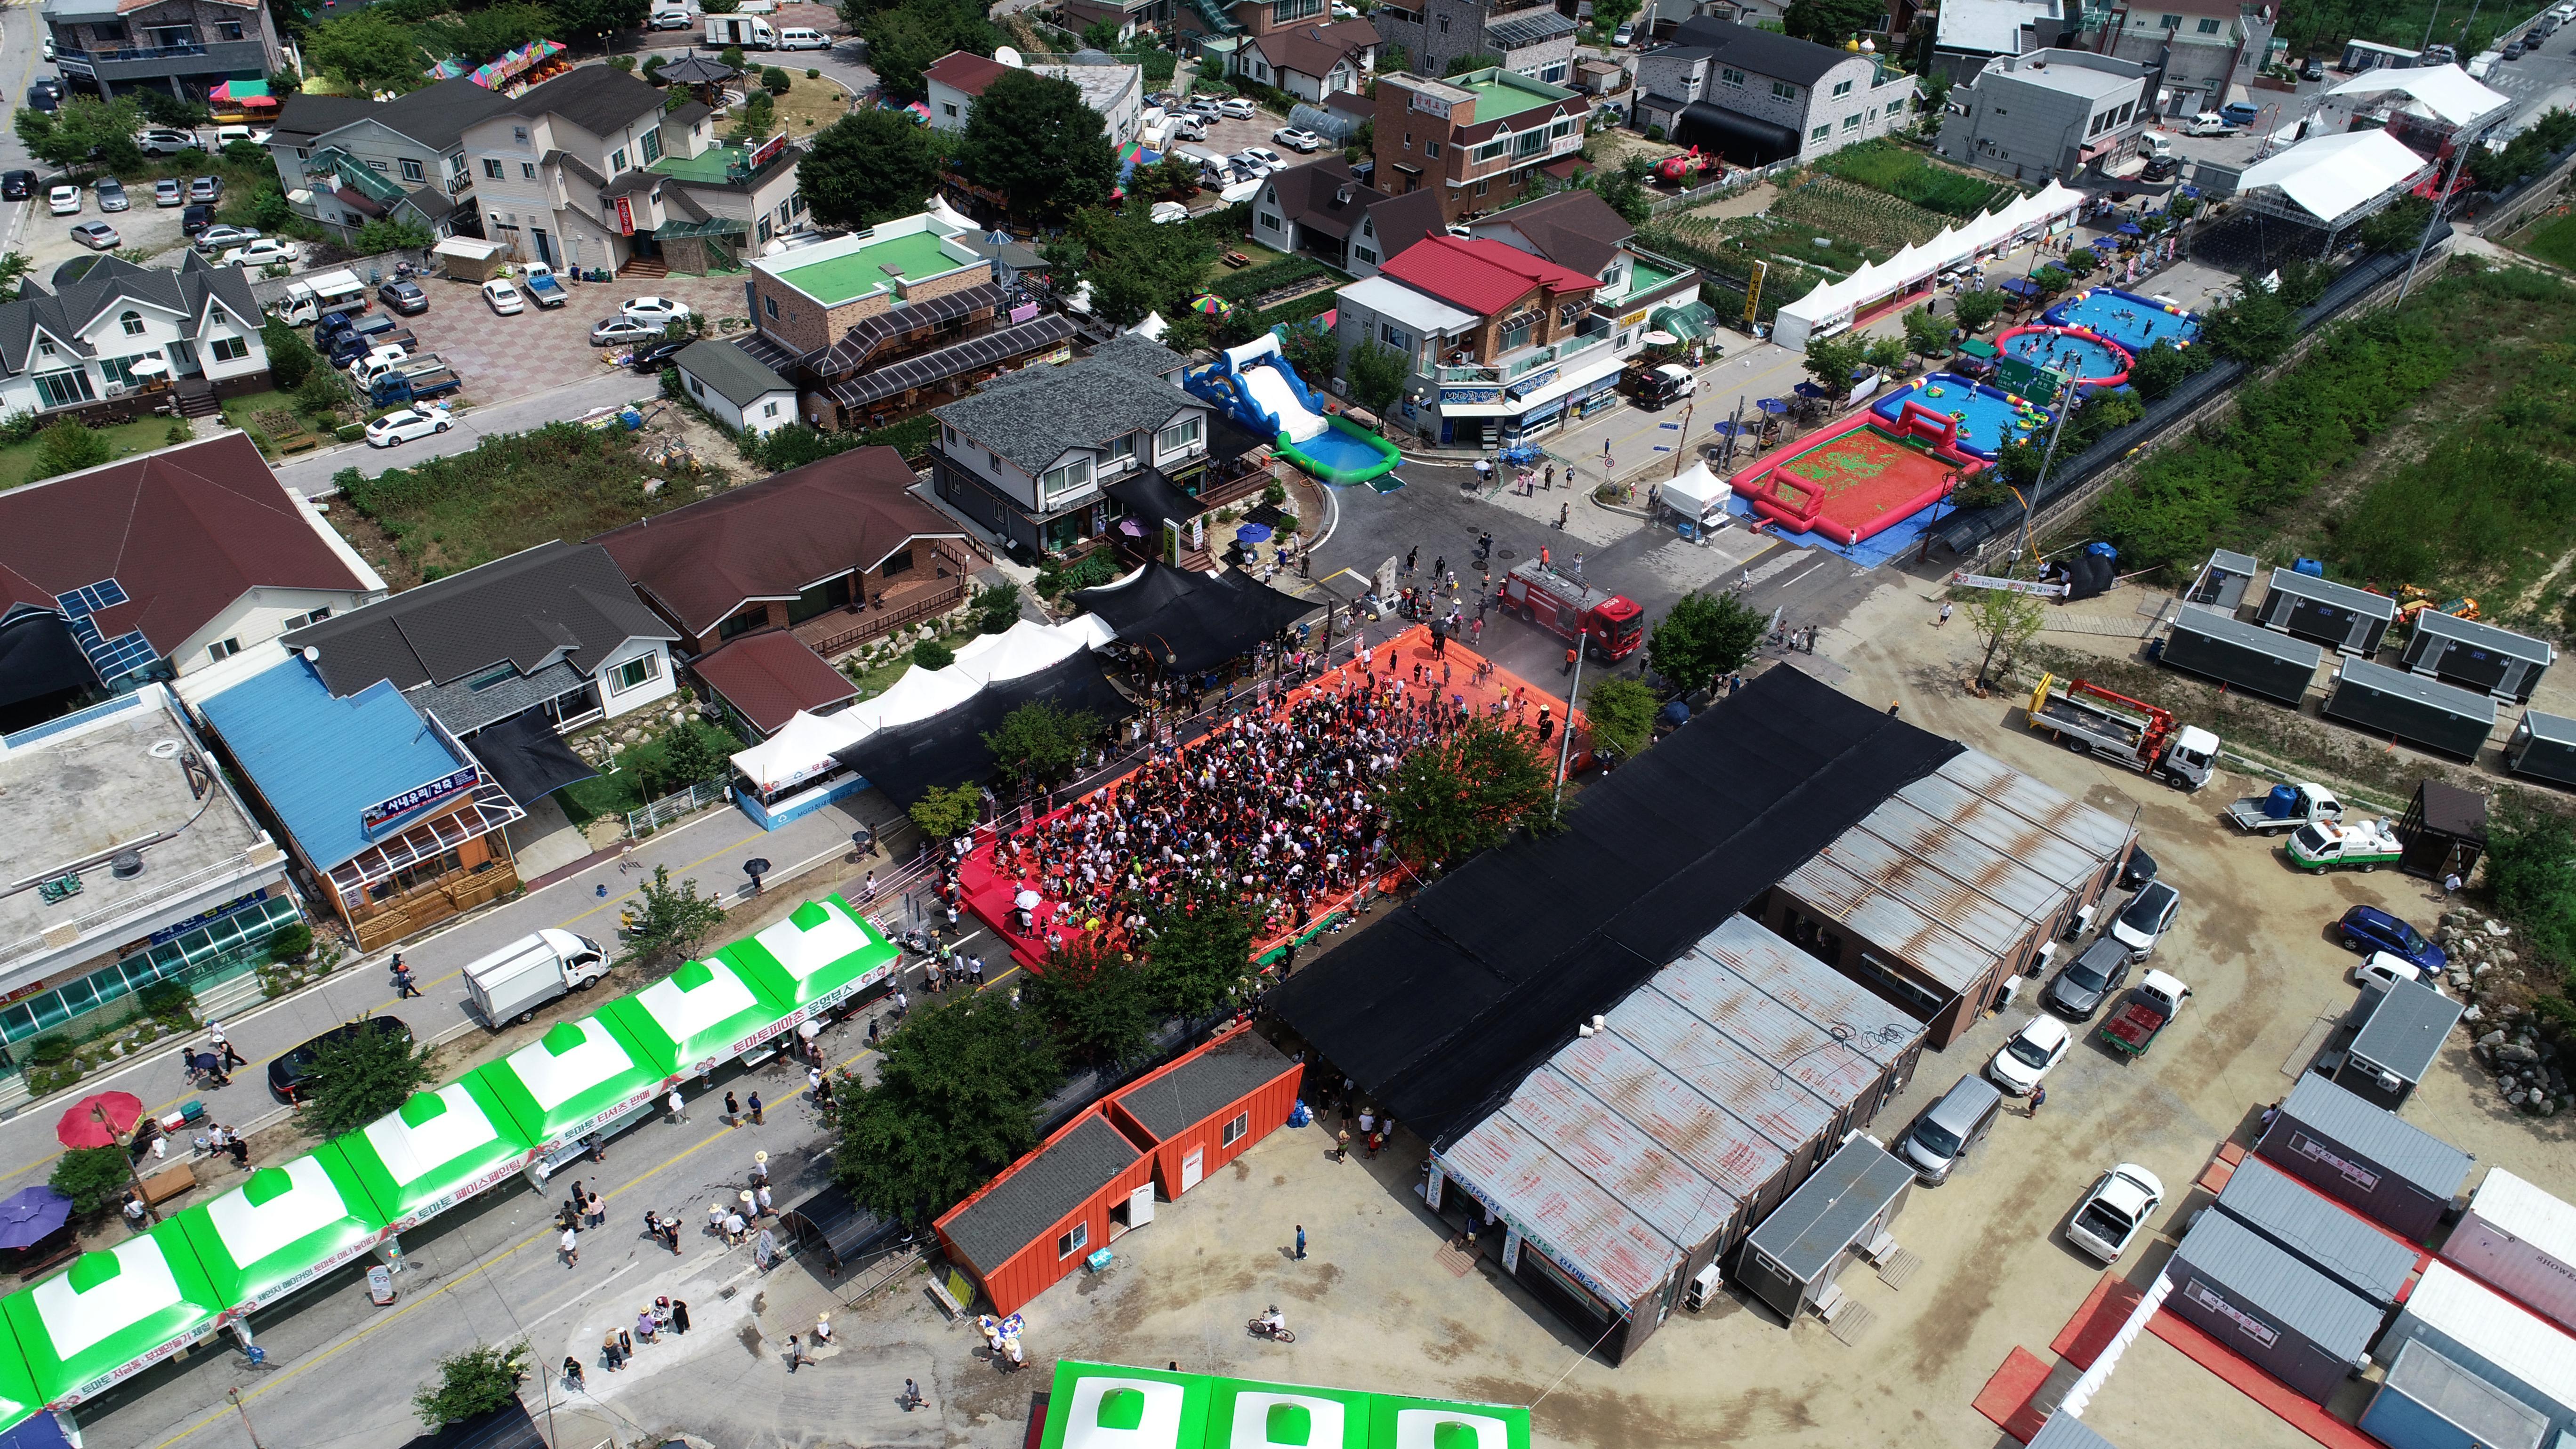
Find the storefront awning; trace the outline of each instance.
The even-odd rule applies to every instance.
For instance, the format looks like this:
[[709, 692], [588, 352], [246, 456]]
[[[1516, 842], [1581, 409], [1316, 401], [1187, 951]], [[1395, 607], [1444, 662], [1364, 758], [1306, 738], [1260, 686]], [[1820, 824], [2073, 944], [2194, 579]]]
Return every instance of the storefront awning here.
[[1164, 522], [1185, 523], [1203, 511], [1197, 501], [1173, 486], [1156, 470], [1144, 467], [1107, 485], [1103, 491], [1126, 508], [1132, 516], [1149, 523]]
[[565, 743], [539, 708], [481, 730], [464, 742], [485, 769], [522, 808], [531, 807], [542, 797], [571, 784], [596, 777], [597, 772]]
[[1704, 339], [1716, 327], [1717, 319], [1714, 309], [1704, 303], [1695, 301], [1685, 304], [1655, 308], [1650, 317], [1650, 328], [1664, 330], [1684, 342], [1696, 342]]

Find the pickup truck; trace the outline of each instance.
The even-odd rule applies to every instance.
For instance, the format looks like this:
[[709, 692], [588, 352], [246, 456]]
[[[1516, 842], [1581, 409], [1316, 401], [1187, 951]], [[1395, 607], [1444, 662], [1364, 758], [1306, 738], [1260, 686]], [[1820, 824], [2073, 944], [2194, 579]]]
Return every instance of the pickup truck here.
[[2292, 785], [2277, 785], [2265, 795], [2241, 797], [2227, 809], [2227, 817], [2239, 828], [2250, 833], [2277, 833], [2319, 821], [2330, 822], [2341, 820], [2344, 807], [2338, 797], [2325, 787], [2308, 781]]
[[2097, 1033], [2101, 1041], [2130, 1061], [2145, 1054], [2154, 1039], [2176, 1017], [2192, 991], [2176, 977], [2162, 971], [2150, 970], [2127, 994], [2118, 1008], [2104, 1022]]
[[2217, 112], [2201, 112], [2185, 127], [2184, 134], [2191, 137], [2225, 137], [2235, 135], [2239, 128]]
[[398, 352], [407, 353], [417, 345], [416, 335], [408, 329], [394, 329], [375, 333], [350, 334], [332, 342], [327, 349], [327, 355], [332, 365], [345, 370], [353, 363], [381, 352]]
[[551, 309], [565, 306], [569, 299], [569, 291], [545, 262], [526, 263], [521, 284], [527, 296], [541, 308]]
[[2076, 1209], [2066, 1228], [2069, 1243], [2106, 1265], [2115, 1265], [2162, 1203], [2164, 1192], [2160, 1179], [2142, 1166], [2123, 1162], [2102, 1175]]
[[2285, 853], [2291, 865], [2316, 874], [2331, 868], [2356, 868], [2368, 873], [2383, 864], [2394, 864], [2401, 858], [2402, 846], [2390, 825], [2382, 818], [2346, 823], [2318, 821], [2302, 827], [2285, 843]]
[[377, 406], [392, 406], [423, 401], [458, 391], [461, 386], [460, 378], [432, 353], [410, 358], [379, 374], [366, 384], [370, 402]]

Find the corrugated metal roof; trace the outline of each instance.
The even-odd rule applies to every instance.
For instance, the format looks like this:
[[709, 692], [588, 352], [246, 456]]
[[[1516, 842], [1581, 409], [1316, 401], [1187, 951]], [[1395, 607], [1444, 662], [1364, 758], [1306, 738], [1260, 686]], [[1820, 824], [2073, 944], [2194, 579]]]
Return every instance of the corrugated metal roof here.
[[2087, 882], [2101, 866], [2100, 860], [1956, 784], [1936, 777], [1915, 783], [1863, 821], [1862, 826], [1899, 849], [1929, 860], [2011, 913], [2018, 920], [2045, 920], [2065, 903], [2068, 890]]
[[2185, 604], [2178, 610], [2172, 626], [2175, 631], [2196, 634], [2314, 670], [2324, 656], [2322, 646], [2237, 620], [2233, 616], [2203, 605]]
[[2426, 1269], [2383, 1346], [2383, 1352], [2413, 1338], [2408, 1327], [2414, 1322], [2435, 1329], [2535, 1392], [2576, 1411], [2576, 1340], [2438, 1259]]
[[2225, 1213], [2203, 1213], [2183, 1239], [2167, 1272], [2179, 1283], [2194, 1275], [2213, 1289], [2295, 1331], [2322, 1350], [2353, 1361], [2363, 1360], [2382, 1319], [2380, 1308], [2307, 1266]]
[[1836, 970], [1817, 970], [1813, 959], [1748, 916], [1737, 915], [1701, 940], [1694, 951], [1717, 962], [1744, 984], [1824, 1030], [1854, 1052], [1882, 1066], [1897, 1062], [1925, 1033], [1921, 1023]]
[[1660, 1150], [1678, 1157], [1736, 1199], [1751, 1199], [1787, 1166], [1787, 1150], [1755, 1126], [1662, 1068], [1636, 1046], [1613, 1035], [1597, 1035], [1559, 1053], [1547, 1067], [1578, 1084], [1609, 1109], [1641, 1128]]
[[1544, 1066], [1526, 1078], [1504, 1108], [1516, 1126], [1533, 1136], [1552, 1154], [1613, 1195], [1680, 1253], [1714, 1236], [1732, 1216], [1732, 1196], [1711, 1191], [1711, 1182], [1675, 1155], [1661, 1151], [1648, 1133], [1622, 1118], [1569, 1077]]
[[1922, 1034], [1923, 1027], [1897, 1008], [1835, 973], [1832, 978], [1846, 986], [1849, 998], [1830, 1002], [1819, 1017], [1781, 1000], [1768, 989], [1773, 976], [1802, 981], [1814, 975], [1785, 958], [1802, 954], [1749, 919], [1738, 915], [1694, 949], [1727, 970], [1663, 973], [1652, 984], [1731, 1038], [1769, 1060], [1828, 1105], [1840, 1108], [1871, 1088], [1903, 1045]]
[[2109, 1440], [2070, 1414], [2060, 1411], [2051, 1413], [2024, 1449], [2117, 1449]]
[[2348, 1050], [2350, 1055], [2391, 1072], [2409, 1084], [2421, 1081], [2465, 1007], [2419, 981], [2400, 981], [2385, 992]]
[[1984, 846], [2000, 849], [2045, 885], [2054, 899], [2062, 900], [2064, 891], [2084, 885], [2100, 870], [2103, 860], [2089, 845], [2057, 835], [1962, 782], [1935, 775], [1908, 787], [1896, 808], [1909, 811], [1938, 825], [1953, 828]]
[[2412, 624], [2416, 638], [2440, 638], [2458, 641], [2471, 647], [2546, 666], [2554, 662], [2554, 648], [2544, 641], [2481, 622], [2438, 612], [2428, 608], [2417, 613]]
[[2217, 1200], [2218, 1206], [2256, 1231], [2300, 1255], [2363, 1294], [2383, 1304], [2396, 1302], [2417, 1265], [2419, 1254], [2262, 1159], [2250, 1156], [2240, 1162]]
[[1639, 990], [1608, 1013], [1606, 1029], [1631, 1042], [1670, 1071], [1792, 1152], [1829, 1129], [1836, 1114], [1749, 1049], [1730, 1041], [1666, 995], [1651, 990]]
[[1445, 1167], [1546, 1253], [1621, 1306], [1633, 1304], [1668, 1278], [1680, 1252], [1607, 1190], [1567, 1166], [1549, 1147], [1502, 1113], [1496, 1113], [1439, 1156]]
[[1883, 891], [1875, 881], [1852, 873], [1824, 854], [1805, 863], [1781, 882], [1782, 887], [1815, 912], [1837, 922], [1955, 993], [1965, 991], [1991, 969], [1996, 956], [1940, 924], [1901, 898]]
[[2576, 1262], [2576, 1208], [2498, 1166], [2490, 1170], [2470, 1199], [2470, 1210], [2486, 1223], [2565, 1262]]
[[2395, 1392], [2437, 1414], [2490, 1449], [2537, 1449], [2548, 1432], [2549, 1419], [2446, 1356], [2424, 1341], [2407, 1341], [2385, 1376], [2383, 1392]]
[[1877, 880], [1972, 941], [2000, 951], [2021, 938], [2063, 904], [2068, 892], [2011, 861], [2007, 856], [1909, 805], [1884, 806], [1827, 848], [1826, 854], [1856, 873]]
[[2474, 1160], [2471, 1155], [2405, 1122], [2314, 1073], [2304, 1075], [2283, 1102], [2283, 1114], [2360, 1153], [2438, 1199], [2456, 1195]]
[[[2321, 602], [2372, 618], [2394, 621], [2398, 605], [2393, 598], [2313, 575], [2300, 574], [2290, 569], [2275, 567], [2266, 582], [2270, 592]], [[2268, 595], [2264, 606], [2268, 610], [2270, 603]]]
[[2130, 823], [2068, 795], [1977, 750], [1967, 748], [1940, 766], [1935, 775], [1955, 782], [2083, 850], [2101, 862], [2120, 859], [2134, 833]]
[[1748, 1242], [1803, 1283], [1812, 1282], [1915, 1177], [1911, 1169], [1866, 1137], [1854, 1137], [1835, 1153], [1748, 1237]]
[[2537, 710], [2526, 710], [2522, 723], [2531, 733], [2533, 738], [2545, 742], [2564, 745], [2576, 744], [2576, 719], [2552, 714]]

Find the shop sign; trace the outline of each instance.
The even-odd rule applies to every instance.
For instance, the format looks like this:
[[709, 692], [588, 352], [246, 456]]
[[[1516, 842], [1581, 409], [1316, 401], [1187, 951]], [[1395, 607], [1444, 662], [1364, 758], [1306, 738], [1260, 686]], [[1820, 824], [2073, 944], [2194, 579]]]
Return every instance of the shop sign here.
[[262, 897], [262, 892], [254, 890], [220, 906], [215, 907], [153, 933], [148, 938], [148, 945], [162, 944], [259, 901]]
[[1500, 387], [1445, 387], [1440, 390], [1439, 401], [1442, 405], [1465, 404], [1488, 404], [1500, 401], [1504, 393]]
[[361, 813], [361, 830], [372, 834], [389, 823], [470, 790], [478, 783], [480, 773], [474, 768], [468, 767], [365, 808]]
[[1432, 115], [1445, 120], [1451, 116], [1452, 102], [1416, 90], [1409, 93], [1410, 109]]
[[1525, 399], [1532, 394], [1543, 390], [1559, 377], [1559, 369], [1551, 368], [1545, 371], [1523, 379], [1512, 385], [1510, 391], [1515, 400]]
[[783, 131], [765, 142], [751, 153], [747, 162], [749, 169], [755, 172], [783, 153], [788, 143], [787, 134]]

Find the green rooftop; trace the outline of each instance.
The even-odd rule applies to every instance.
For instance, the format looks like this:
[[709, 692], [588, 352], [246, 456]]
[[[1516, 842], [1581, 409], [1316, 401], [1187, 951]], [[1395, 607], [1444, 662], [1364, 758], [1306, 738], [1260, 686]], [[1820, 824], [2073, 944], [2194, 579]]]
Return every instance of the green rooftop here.
[[926, 230], [880, 241], [844, 255], [775, 273], [781, 280], [830, 306], [864, 296], [898, 279], [909, 281], [956, 270], [964, 264], [943, 253], [939, 234]]
[[1477, 99], [1474, 122], [1480, 124], [1548, 105], [1575, 95], [1572, 91], [1538, 82], [1509, 71], [1490, 69], [1449, 78], [1446, 83], [1471, 92]]
[[721, 183], [727, 180], [730, 168], [747, 166], [749, 151], [744, 146], [710, 146], [695, 158], [667, 154], [653, 162], [649, 169], [657, 174], [692, 182]]

